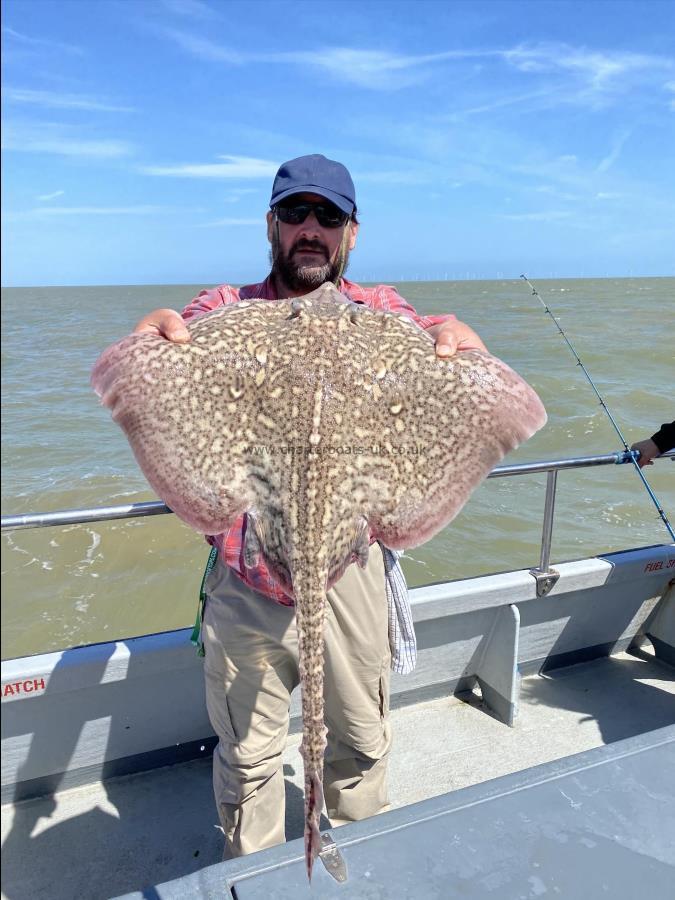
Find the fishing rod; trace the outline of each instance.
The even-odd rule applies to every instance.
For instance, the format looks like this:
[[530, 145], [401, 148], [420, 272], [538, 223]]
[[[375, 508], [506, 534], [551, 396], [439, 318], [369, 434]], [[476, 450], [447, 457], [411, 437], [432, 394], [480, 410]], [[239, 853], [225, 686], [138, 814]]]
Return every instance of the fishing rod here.
[[605, 411], [634, 466], [672, 539], [675, 541], [675, 533], [664, 510], [638, 464], [635, 452], [630, 450], [624, 437], [618, 425], [590, 375], [571, 342], [568, 338], [560, 324], [547, 304], [541, 297], [536, 289], [526, 275], [519, 276], [527, 283], [533, 294], [543, 306], [544, 310], [551, 318], [576, 360], [596, 395], [602, 407]]

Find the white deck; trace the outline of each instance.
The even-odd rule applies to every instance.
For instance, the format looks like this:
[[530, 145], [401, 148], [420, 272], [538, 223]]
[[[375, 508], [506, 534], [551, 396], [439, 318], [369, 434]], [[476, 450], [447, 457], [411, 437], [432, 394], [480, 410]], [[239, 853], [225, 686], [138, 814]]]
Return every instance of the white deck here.
[[[455, 698], [439, 699], [393, 711], [394, 745], [390, 767], [390, 794], [393, 806], [404, 805], [657, 728], [675, 723], [675, 682], [673, 669], [658, 661], [645, 650], [638, 657], [624, 653], [523, 679], [520, 710], [514, 728], [509, 728], [484, 711], [479, 697], [464, 702]], [[65, 791], [52, 800], [33, 800], [2, 808], [3, 896], [12, 900], [71, 900], [75, 898], [110, 898], [184, 875], [221, 860], [222, 844], [212, 795], [209, 761], [200, 760]], [[302, 832], [302, 771], [298, 748], [300, 735], [291, 736], [284, 760], [287, 783], [287, 838], [299, 837]]]

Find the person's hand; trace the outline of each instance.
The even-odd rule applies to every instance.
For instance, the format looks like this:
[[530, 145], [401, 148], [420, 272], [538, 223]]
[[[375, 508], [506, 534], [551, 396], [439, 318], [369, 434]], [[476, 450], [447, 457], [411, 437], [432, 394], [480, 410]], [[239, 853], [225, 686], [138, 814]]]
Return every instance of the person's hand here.
[[174, 310], [166, 308], [161, 308], [153, 311], [140, 320], [134, 329], [134, 333], [141, 333], [157, 335], [174, 342], [182, 343], [190, 341], [190, 334], [180, 314]]
[[433, 337], [435, 342], [436, 356], [443, 358], [451, 356], [460, 351], [475, 349], [485, 352], [489, 352], [483, 342], [473, 329], [464, 323], [455, 319], [451, 319], [427, 329], [427, 333]]
[[649, 465], [653, 465], [652, 459], [660, 455], [660, 450], [652, 439], [650, 438], [633, 444], [630, 449], [636, 451], [640, 451], [640, 457], [637, 461], [640, 468]]

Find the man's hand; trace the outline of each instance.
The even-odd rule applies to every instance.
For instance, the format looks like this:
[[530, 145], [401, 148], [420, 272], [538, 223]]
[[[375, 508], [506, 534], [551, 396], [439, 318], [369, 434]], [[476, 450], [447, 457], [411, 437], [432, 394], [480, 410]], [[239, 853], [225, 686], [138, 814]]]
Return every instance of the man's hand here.
[[640, 457], [637, 462], [640, 469], [648, 465], [653, 465], [652, 458], [659, 456], [661, 451], [659, 449], [651, 438], [633, 444], [630, 449], [635, 451], [635, 450], [640, 452]]
[[134, 329], [134, 333], [142, 333], [158, 335], [171, 341], [181, 343], [190, 341], [190, 334], [180, 314], [172, 309], [165, 308], [155, 310], [141, 319]]
[[455, 319], [451, 319], [448, 321], [431, 327], [426, 330], [435, 340], [436, 356], [444, 358], [454, 355], [458, 351], [474, 349], [488, 352], [486, 347], [477, 334], [466, 324]]

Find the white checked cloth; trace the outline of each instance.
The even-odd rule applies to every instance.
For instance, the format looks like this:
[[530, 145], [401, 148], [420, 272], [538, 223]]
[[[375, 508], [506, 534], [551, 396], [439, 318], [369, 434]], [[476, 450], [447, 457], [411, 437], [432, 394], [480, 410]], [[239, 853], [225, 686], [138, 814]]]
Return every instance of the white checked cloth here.
[[417, 657], [417, 647], [408, 589], [400, 562], [401, 553], [390, 549], [381, 544], [385, 569], [385, 583], [388, 606], [388, 628], [391, 653], [391, 670], [399, 674], [408, 674], [414, 670]]

